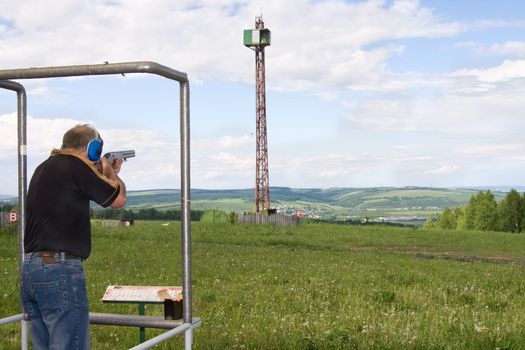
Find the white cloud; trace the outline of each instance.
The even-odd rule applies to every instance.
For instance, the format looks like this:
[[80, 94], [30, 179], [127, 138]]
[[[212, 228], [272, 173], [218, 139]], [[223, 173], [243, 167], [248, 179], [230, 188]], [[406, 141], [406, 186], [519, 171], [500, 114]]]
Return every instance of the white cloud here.
[[253, 157], [246, 157], [242, 158], [230, 153], [225, 152], [221, 152], [211, 158], [220, 164], [223, 165], [223, 169], [231, 170], [232, 168], [241, 169], [245, 170], [253, 164]]
[[[343, 101], [348, 109], [348, 122], [366, 131], [384, 130], [403, 133], [440, 133], [463, 139], [466, 135], [473, 148], [463, 147], [459, 155], [472, 156], [480, 136], [507, 138], [506, 145], [519, 144], [525, 100], [525, 66], [523, 41], [503, 41], [491, 45], [481, 42], [465, 42], [457, 44], [478, 53], [509, 55], [507, 60], [485, 68], [471, 68], [478, 62], [468, 62], [464, 68], [451, 73], [395, 72], [389, 64], [394, 57], [408, 58], [414, 48], [409, 39], [453, 38], [460, 33], [506, 27], [524, 27], [524, 22], [478, 21], [463, 23], [447, 20], [417, 0], [323, 1], [298, 0], [294, 1], [267, 0], [263, 8], [266, 26], [272, 30], [272, 44], [267, 50], [267, 89], [305, 91], [330, 101]], [[39, 0], [13, 1], [0, 0], [2, 24], [0, 28], [0, 67], [5, 68], [145, 60], [151, 60], [188, 72], [193, 84], [213, 80], [253, 81], [253, 53], [242, 45], [242, 30], [253, 27], [253, 19], [261, 10], [260, 3], [253, 1], [208, 0], [190, 1], [152, 0], [145, 6], [143, 1], [57, 0], [52, 6]], [[443, 174], [463, 171], [463, 162], [446, 160], [441, 155], [418, 153], [417, 147], [398, 147], [392, 152], [343, 152], [347, 142], [326, 137], [326, 148], [311, 157], [286, 156], [271, 153], [272, 180], [292, 178], [308, 186], [318, 183], [338, 185], [364, 183], [386, 184], [397, 176], [404, 182], [403, 170], [411, 169], [413, 173]], [[179, 167], [179, 143], [158, 132], [138, 129], [119, 130], [109, 128], [100, 130], [106, 141], [106, 149], [136, 149], [137, 157], [126, 164], [123, 171], [132, 188], [178, 187]], [[208, 138], [192, 139], [192, 185], [221, 188], [241, 183], [250, 187], [254, 176], [253, 136], [233, 134], [214, 134]], [[29, 117], [29, 149], [32, 159], [45, 157], [51, 148], [59, 146], [62, 132], [79, 121], [40, 116]], [[16, 159], [16, 121], [13, 113], [0, 112], [0, 160]], [[30, 95], [40, 95], [39, 99], [67, 104], [67, 94], [45, 80], [24, 81]], [[309, 149], [311, 142], [295, 135], [293, 149]], [[518, 150], [500, 149], [511, 153], [508, 159], [520, 157]]]
[[[39, 0], [28, 0], [3, 6], [2, 17], [14, 26], [5, 28], [0, 38], [1, 66], [5, 68], [144, 60], [153, 60], [187, 72], [193, 81], [220, 79], [240, 81], [253, 81], [253, 54], [242, 45], [242, 30], [253, 27], [253, 16], [261, 11], [260, 4], [254, 1], [185, 1], [151, 0], [146, 7], [139, 1], [108, 2], [104, 0], [84, 1], [78, 0], [60, 1], [54, 6], [43, 5]], [[399, 0], [392, 2], [374, 0], [358, 2], [330, 1], [315, 2], [304, 0], [289, 2], [270, 0], [264, 4], [265, 25], [272, 30], [272, 45], [267, 48], [267, 89], [307, 91], [327, 100], [335, 100], [343, 90], [354, 92], [395, 92], [424, 87], [442, 88], [448, 82], [441, 77], [415, 73], [394, 74], [386, 68], [389, 59], [404, 52], [405, 48], [396, 39], [449, 37], [465, 31], [505, 26], [517, 26], [521, 24], [496, 21], [464, 23], [443, 20], [417, 0]], [[467, 69], [456, 73], [456, 77], [480, 77], [481, 82], [491, 82], [497, 77], [504, 78], [520, 67], [500, 67], [497, 72], [481, 72]], [[35, 92], [50, 94], [45, 85], [35, 87]], [[505, 43], [507, 50], [518, 43]], [[485, 88], [477, 84], [476, 89]]]
[[[260, 3], [253, 1], [185, 1], [151, 0], [146, 7], [142, 1], [109, 2], [104, 0], [84, 1], [79, 0], [57, 1], [52, 7], [37, 0], [20, 1], [3, 5], [2, 17], [14, 26], [4, 28], [0, 41], [2, 68], [111, 62], [149, 59], [189, 72], [191, 79], [227, 79], [249, 81], [253, 79], [252, 68], [253, 54], [242, 45], [242, 30], [253, 27], [253, 16], [261, 12]], [[337, 89], [370, 80], [377, 81], [385, 69], [385, 60], [404, 51], [401, 45], [383, 44], [372, 48], [368, 45], [393, 39], [450, 36], [464, 30], [459, 23], [442, 21], [416, 0], [399, 0], [392, 3], [374, 0], [355, 3], [340, 1], [315, 2], [304, 0], [289, 2], [270, 0], [264, 6], [265, 25], [273, 31], [272, 46], [267, 49], [269, 88], [293, 89], [328, 94], [327, 90]]]
[[249, 135], [235, 136], [226, 135], [219, 137], [207, 139], [198, 139], [193, 141], [193, 145], [197, 148], [203, 150], [207, 150], [216, 148], [223, 149], [232, 149], [249, 145], [255, 144], [254, 137]]
[[10, 114], [0, 115], [0, 159], [2, 158], [11, 156], [16, 157], [17, 136], [16, 117], [16, 113], [12, 113]]
[[[179, 154], [179, 143], [153, 131], [142, 129], [113, 129], [99, 128], [99, 132], [105, 141], [104, 152], [131, 149], [136, 150], [136, 158], [132, 158], [123, 166], [122, 171], [131, 188], [144, 188], [145, 183], [155, 187], [153, 183], [171, 183], [171, 187], [179, 187], [178, 179], [180, 175]], [[43, 161], [50, 153], [53, 148], [60, 148], [63, 134], [70, 128], [78, 124], [90, 123], [91, 122], [64, 118], [36, 118], [29, 115], [27, 123], [28, 154], [29, 174], [34, 170], [33, 166]], [[0, 115], [0, 158], [11, 162], [12, 169], [16, 169], [16, 149], [17, 143], [16, 114]]]
[[442, 164], [437, 168], [425, 171], [424, 174], [427, 175], [433, 175], [446, 174], [454, 172], [458, 170], [460, 166], [453, 164]]
[[464, 155], [467, 155], [472, 158], [473, 157], [486, 159], [489, 158], [497, 158], [502, 159], [507, 158], [511, 158], [515, 159], [518, 158], [525, 153], [525, 143], [501, 144], [491, 144], [473, 144], [464, 146], [458, 149], [457, 152]]
[[505, 55], [516, 55], [520, 57], [525, 57], [525, 42], [514, 41], [510, 41], [502, 44], [494, 44], [481, 51], [485, 53]]
[[[423, 75], [412, 75], [404, 87], [397, 90], [410, 92], [409, 94], [385, 98], [367, 98], [345, 103], [348, 110], [348, 121], [372, 129], [412, 132], [425, 132], [453, 134], [458, 135], [485, 136], [505, 135], [516, 140], [522, 129], [522, 111], [525, 104], [525, 59], [505, 60], [502, 64], [482, 69], [462, 69], [441, 77], [430, 75], [425, 80]], [[425, 88], [433, 93], [418, 94], [416, 87]], [[384, 82], [384, 86], [391, 86], [392, 75]]]
[[318, 176], [320, 179], [327, 178], [339, 178], [344, 177], [349, 175], [351, 173], [347, 170], [323, 170], [325, 171], [321, 171]]
[[[128, 160], [122, 168], [122, 176], [130, 189], [165, 188], [180, 188], [180, 146], [179, 141], [155, 131], [144, 129], [98, 128], [104, 140], [104, 152], [111, 151], [134, 149], [137, 156]], [[197, 185], [206, 180], [213, 180], [214, 187], [223, 188], [227, 182], [233, 186], [239, 177], [250, 177], [254, 164], [252, 154], [246, 155], [246, 144], [253, 141], [246, 136], [226, 136], [208, 139], [196, 139], [192, 141], [193, 148], [191, 163], [192, 172], [195, 176], [194, 180]], [[28, 150], [28, 173], [30, 177], [35, 167], [47, 157], [52, 149], [60, 147], [63, 134], [70, 128], [78, 124], [93, 122], [63, 118], [37, 118], [29, 115], [27, 124]], [[0, 160], [11, 165], [3, 172], [7, 178], [3, 191], [13, 193], [16, 186], [17, 124], [15, 113], [0, 115]]]
[[[371, 75], [366, 79], [361, 80], [355, 79], [352, 86], [348, 86], [349, 91], [360, 92], [410, 94], [419, 98], [418, 94], [422, 91], [433, 91], [433, 95], [440, 94], [455, 95], [476, 94], [488, 92], [509, 90], [509, 88], [514, 88], [521, 89], [523, 85], [521, 79], [525, 78], [525, 59], [508, 59], [497, 65], [486, 68], [466, 68], [457, 70], [447, 74], [437, 74], [410, 72], [404, 73], [397, 73], [384, 71], [379, 74]], [[509, 95], [513, 93], [512, 91], [507, 91]], [[515, 87], [509, 84], [515, 84]]]
[[477, 20], [470, 23], [464, 23], [460, 26], [465, 30], [477, 30], [475, 31], [491, 29], [506, 28], [521, 28], [525, 27], [525, 21], [514, 21], [492, 20]]
[[[44, 118], [36, 118], [32, 116], [27, 116], [27, 143], [28, 153], [35, 157], [42, 157], [48, 155], [52, 148], [59, 148], [61, 144], [63, 134], [70, 128], [80, 123], [86, 123], [86, 121], [80, 121], [71, 119], [63, 118], [48, 119]], [[16, 158], [17, 146], [17, 118], [16, 113], [0, 115], [0, 158]]]
[[[350, 151], [342, 153], [317, 154], [291, 157], [277, 152], [271, 153], [271, 185], [291, 185], [298, 187], [313, 187], [391, 185], [394, 178], [398, 185], [425, 185], [425, 177], [461, 173], [464, 164], [460, 167], [457, 159], [466, 156], [472, 160], [485, 154], [485, 159], [501, 159], [503, 154], [509, 160], [518, 161], [525, 149], [523, 143], [514, 143], [490, 145], [470, 145], [466, 143], [462, 146], [428, 154], [423, 144], [401, 144], [397, 147], [375, 150]], [[136, 149], [137, 156], [124, 164], [121, 175], [130, 189], [167, 188], [179, 188], [180, 182], [179, 143], [163, 134], [149, 130], [132, 129], [99, 128], [105, 140], [105, 150]], [[253, 181], [255, 166], [252, 151], [245, 146], [231, 147], [237, 144], [243, 144], [244, 137], [225, 136], [218, 138], [193, 140], [192, 157], [192, 188], [230, 188], [249, 187]], [[86, 121], [67, 119], [42, 119], [31, 117], [30, 124], [29, 177], [36, 165], [46, 158], [50, 149], [59, 145], [63, 132], [72, 126]], [[0, 154], [4, 154], [3, 164], [12, 164], [3, 174], [8, 178], [1, 183], [2, 188], [12, 188], [11, 191], [0, 191], [4, 193], [14, 193], [16, 185], [16, 140], [12, 135], [16, 116], [9, 114], [0, 117]], [[334, 140], [334, 146], [344, 149], [344, 142]]]
[[[110, 2], [103, 0], [58, 0], [51, 7], [38, 0], [27, 0], [3, 5], [2, 18], [13, 26], [4, 26], [4, 31], [0, 37], [1, 66], [5, 68], [145, 60], [153, 60], [187, 72], [192, 80], [227, 79], [238, 81], [252, 81], [253, 54], [242, 45], [242, 30], [253, 27], [253, 17], [262, 11], [257, 1], [187, 1], [151, 0], [146, 7], [141, 1]], [[339, 91], [394, 91], [432, 82], [440, 84], [438, 80], [415, 74], [392, 75], [385, 67], [389, 59], [404, 52], [405, 47], [397, 42], [401, 39], [448, 37], [467, 31], [509, 26], [524, 26], [522, 22], [487, 21], [464, 23], [442, 20], [434, 11], [415, 0], [399, 0], [391, 2], [376, 0], [358, 2], [301, 0], [290, 2], [271, 0], [265, 2], [264, 11], [266, 26], [272, 30], [272, 45], [267, 48], [267, 72], [269, 89], [308, 91], [328, 99], [334, 99]], [[509, 42], [492, 50], [522, 50], [523, 43]], [[39, 87], [43, 94], [46, 88]]]
[[509, 80], [521, 78], [525, 78], [525, 59], [520, 59], [518, 60], [506, 60], [500, 65], [485, 69], [463, 69], [456, 72], [451, 76], [462, 77], [472, 77], [482, 82], [486, 82], [493, 83], [509, 81]]
[[455, 45], [457, 47], [467, 48], [471, 50], [476, 54], [493, 55], [503, 55], [510, 56], [525, 57], [525, 42], [521, 41], [509, 41], [502, 43], [496, 43], [488, 46], [484, 43], [480, 42], [469, 41], [467, 42], [460, 42]]

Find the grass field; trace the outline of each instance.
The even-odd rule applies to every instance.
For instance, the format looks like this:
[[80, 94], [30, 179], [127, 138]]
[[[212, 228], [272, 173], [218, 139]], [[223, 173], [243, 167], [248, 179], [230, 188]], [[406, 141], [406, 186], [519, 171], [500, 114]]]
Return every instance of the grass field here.
[[[202, 318], [203, 325], [194, 332], [195, 349], [525, 349], [525, 236], [506, 233], [481, 232], [433, 231], [377, 226], [347, 226], [331, 224], [307, 224], [292, 228], [277, 228], [273, 226], [209, 225], [197, 223], [193, 225], [193, 262], [194, 316]], [[94, 228], [92, 257], [85, 263], [92, 311], [137, 314], [136, 306], [103, 304], [100, 299], [108, 284], [181, 285], [180, 264], [180, 223], [163, 226], [158, 222], [138, 222], [133, 228]], [[18, 313], [16, 238], [12, 233], [0, 232], [0, 273], [4, 287], [0, 295], [0, 318]], [[138, 333], [136, 329], [92, 325], [92, 349], [126, 349], [137, 344]], [[0, 349], [19, 349], [19, 325], [0, 326]], [[164, 349], [182, 348], [182, 337], [177, 337], [157, 348]], [[147, 306], [146, 314], [162, 314], [162, 306]], [[154, 330], [147, 330], [148, 338], [161, 332]]]

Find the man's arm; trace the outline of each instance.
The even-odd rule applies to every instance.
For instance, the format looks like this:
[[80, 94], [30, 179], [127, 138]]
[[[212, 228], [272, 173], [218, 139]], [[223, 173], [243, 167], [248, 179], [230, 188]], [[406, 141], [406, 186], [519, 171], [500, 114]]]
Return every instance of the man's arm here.
[[125, 206], [127, 200], [126, 195], [126, 187], [123, 181], [116, 174], [116, 179], [119, 183], [120, 189], [119, 195], [117, 197], [110, 206], [113, 208], [121, 208]]
[[122, 179], [118, 175], [118, 171], [119, 173], [122, 163], [122, 159], [116, 159], [112, 166], [106, 157], [102, 157], [100, 161], [102, 165], [103, 173], [106, 177], [119, 183], [119, 194], [116, 199], [109, 205], [113, 208], [122, 208], [126, 203], [126, 187]]

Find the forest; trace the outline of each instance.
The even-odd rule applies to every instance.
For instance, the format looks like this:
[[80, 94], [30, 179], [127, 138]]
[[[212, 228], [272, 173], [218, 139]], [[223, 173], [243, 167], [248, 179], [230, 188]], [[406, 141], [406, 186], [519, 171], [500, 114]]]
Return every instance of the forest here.
[[493, 193], [489, 190], [485, 191], [481, 191], [477, 194], [472, 196], [468, 204], [464, 206], [460, 206], [453, 209], [447, 207], [438, 215], [436, 219], [429, 217], [423, 227], [429, 229], [435, 228], [446, 229], [467, 230], [496, 231], [520, 233], [525, 219], [525, 193], [521, 194], [512, 188], [501, 201], [497, 202]]

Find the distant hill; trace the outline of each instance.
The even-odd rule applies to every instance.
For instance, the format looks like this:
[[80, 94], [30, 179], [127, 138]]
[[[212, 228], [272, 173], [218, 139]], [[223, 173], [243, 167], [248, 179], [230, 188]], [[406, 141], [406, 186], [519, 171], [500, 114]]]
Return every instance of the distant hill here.
[[[446, 207], [454, 208], [468, 203], [471, 196], [477, 193], [481, 189], [457, 189], [414, 187], [396, 188], [392, 187], [362, 188], [297, 189], [286, 187], [270, 187], [270, 198], [272, 206], [283, 212], [292, 214], [301, 209], [309, 217], [328, 219], [343, 219], [367, 217], [394, 216], [398, 217], [417, 216], [422, 217], [434, 215]], [[193, 189], [191, 193], [192, 209], [216, 209], [240, 212], [253, 210], [254, 189], [211, 190]], [[160, 210], [180, 208], [180, 190], [159, 189], [142, 191], [129, 191], [127, 207], [131, 209], [150, 208], [156, 208]], [[498, 200], [504, 196], [506, 192], [494, 191]]]
[[16, 204], [18, 200], [17, 197], [15, 197], [11, 195], [4, 195], [0, 194], [0, 206], [8, 205], [12, 205]]
[[[392, 221], [421, 220], [429, 216], [434, 216], [446, 207], [453, 208], [467, 204], [471, 196], [487, 188], [462, 188], [394, 187], [306, 189], [283, 187], [270, 187], [271, 206], [284, 213], [293, 214], [301, 210], [307, 217], [329, 220], [364, 219]], [[254, 189], [248, 189], [208, 190], [204, 189], [191, 189], [191, 208], [197, 210], [217, 209], [226, 211], [245, 212], [253, 211], [254, 205]], [[180, 209], [180, 190], [174, 189], [157, 189], [153, 190], [128, 191], [126, 208], [136, 210], [150, 208], [154, 208], [158, 210]], [[511, 187], [490, 188], [499, 202]], [[15, 199], [1, 199], [9, 196], [0, 196], [0, 204], [15, 204]], [[521, 192], [525, 190], [523, 187], [513, 187]]]

